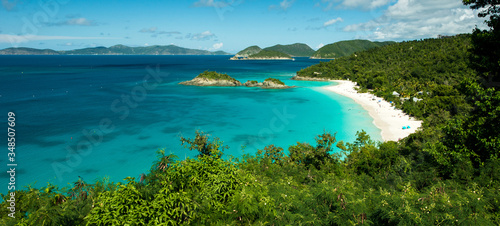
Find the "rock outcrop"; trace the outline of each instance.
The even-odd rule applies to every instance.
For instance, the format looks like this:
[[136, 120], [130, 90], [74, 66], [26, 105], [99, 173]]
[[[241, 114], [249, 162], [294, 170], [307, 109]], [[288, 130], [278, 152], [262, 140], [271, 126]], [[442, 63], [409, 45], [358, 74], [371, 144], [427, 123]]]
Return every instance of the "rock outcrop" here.
[[260, 83], [254, 80], [249, 80], [243, 84], [244, 86], [249, 87], [260, 87], [264, 84], [262, 83]]
[[193, 79], [189, 81], [182, 82], [178, 83], [184, 85], [199, 86], [242, 86], [242, 83], [226, 74], [223, 74], [215, 72], [209, 71], [205, 71]]
[[290, 86], [287, 86], [279, 80], [274, 78], [268, 78], [260, 83], [254, 80], [249, 80], [243, 84], [237, 80], [225, 74], [209, 71], [205, 71], [193, 79], [189, 81], [182, 82], [178, 83], [183, 85], [200, 86], [230, 86], [234, 87], [238, 86], [253, 87], [260, 87], [266, 89], [279, 89], [294, 88]]
[[191, 80], [179, 83], [180, 84], [184, 85], [199, 86], [242, 86], [242, 83], [236, 80], [235, 81], [225, 80], [220, 80], [204, 78], [195, 78]]
[[270, 89], [280, 89], [293, 88], [290, 86], [285, 85], [282, 81], [281, 81], [277, 79], [271, 78], [269, 78], [263, 81], [261, 88]]

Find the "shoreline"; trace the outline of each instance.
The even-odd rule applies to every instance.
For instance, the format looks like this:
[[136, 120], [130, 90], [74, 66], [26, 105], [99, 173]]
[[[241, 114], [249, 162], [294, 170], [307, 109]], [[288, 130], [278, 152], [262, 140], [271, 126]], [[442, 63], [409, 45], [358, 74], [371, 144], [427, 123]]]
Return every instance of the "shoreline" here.
[[[368, 111], [373, 120], [374, 125], [381, 130], [381, 134], [383, 141], [397, 141], [408, 136], [413, 133], [415, 133], [417, 129], [421, 127], [422, 121], [418, 121], [412, 117], [409, 116], [399, 109], [395, 109], [386, 101], [383, 98], [377, 97], [369, 93], [358, 93], [355, 89], [355, 83], [351, 81], [339, 80], [330, 80], [338, 83], [338, 85], [328, 86], [322, 88], [327, 90], [352, 99], [357, 103], [361, 105], [364, 109]], [[410, 129], [402, 129], [403, 126], [410, 126]]]

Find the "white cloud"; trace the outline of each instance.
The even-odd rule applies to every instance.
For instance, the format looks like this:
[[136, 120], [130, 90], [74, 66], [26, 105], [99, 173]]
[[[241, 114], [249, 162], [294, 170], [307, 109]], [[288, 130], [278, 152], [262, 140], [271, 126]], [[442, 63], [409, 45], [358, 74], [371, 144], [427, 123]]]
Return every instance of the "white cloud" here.
[[157, 27], [151, 27], [149, 28], [143, 28], [138, 32], [145, 33], [155, 33], [157, 31]]
[[192, 35], [190, 34], [186, 37], [189, 38], [192, 40], [203, 41], [209, 40], [213, 38], [217, 38], [215, 37], [217, 36], [209, 31], [204, 31], [206, 32], [199, 33]]
[[450, 35], [462, 33], [470, 33], [476, 25], [480, 27], [483, 26], [483, 19], [476, 16], [476, 12], [463, 5], [460, 1], [452, 0], [443, 0], [439, 1], [431, 0], [398, 0], [395, 4], [389, 7], [382, 16], [364, 23], [349, 25], [344, 28], [344, 31], [361, 33], [361, 38], [378, 39], [383, 40], [414, 39], [432, 37], [437, 37], [437, 35]]
[[286, 0], [282, 0], [284, 1], [280, 2], [280, 8], [286, 11], [287, 9], [291, 7], [295, 0], [289, 0], [291, 1]]
[[292, 6], [295, 1], [296, 0], [284, 0], [280, 2], [279, 5], [270, 5], [269, 8], [271, 10], [277, 9], [281, 9], [281, 10], [285, 11]]
[[222, 48], [223, 47], [223, 43], [221, 42], [222, 43], [217, 43], [213, 44], [212, 48], [210, 49], [213, 50], [217, 50]]
[[176, 31], [162, 31], [157, 29], [159, 28], [155, 27], [151, 27], [147, 28], [143, 28], [140, 30], [138, 31], [141, 33], [148, 33], [152, 35], [150, 36], [155, 38], [160, 36], [161, 35], [165, 35], [163, 36], [169, 37], [173, 35], [176, 35], [181, 34], [180, 32]]
[[226, 2], [228, 1], [223, 1], [205, 0], [200, 0], [194, 3], [193, 4], [194, 7], [208, 7], [223, 8], [231, 5], [234, 1]]
[[86, 37], [64, 36], [51, 36], [29, 35], [16, 35], [4, 34], [0, 34], [0, 43], [21, 43], [33, 41], [48, 40], [81, 40], [88, 39], [86, 40], [99, 39], [116, 39], [116, 38], [94, 37]]
[[69, 25], [73, 25], [88, 26], [92, 26], [97, 24], [93, 21], [89, 20], [85, 18], [74, 18], [76, 19], [71, 19], [66, 22]]
[[340, 17], [339, 17], [335, 19], [332, 19], [328, 21], [323, 24], [324, 27], [327, 27], [334, 24], [339, 22], [343, 22], [343, 19]]
[[54, 23], [46, 23], [47, 26], [64, 26], [68, 25], [73, 26], [96, 26], [100, 24], [96, 22], [97, 21], [86, 19], [88, 18], [79, 17], [81, 18], [73, 18], [68, 20], [56, 22]]
[[347, 8], [356, 8], [369, 9], [373, 9], [381, 7], [386, 5], [390, 3], [390, 0], [344, 0], [341, 4], [341, 6], [343, 6]]
[[320, 43], [317, 47], [316, 45], [316, 49], [319, 49], [323, 47], [324, 46], [326, 46], [322, 43]]
[[[322, 0], [322, 3], [326, 5], [324, 8], [326, 10], [330, 10], [336, 8], [346, 8], [353, 9], [357, 8], [365, 10], [370, 10], [382, 7], [388, 5], [392, 0]], [[322, 6], [318, 2], [317, 6]]]
[[177, 34], [181, 34], [181, 32], [175, 31], [158, 31], [157, 34], [165, 34], [169, 36]]

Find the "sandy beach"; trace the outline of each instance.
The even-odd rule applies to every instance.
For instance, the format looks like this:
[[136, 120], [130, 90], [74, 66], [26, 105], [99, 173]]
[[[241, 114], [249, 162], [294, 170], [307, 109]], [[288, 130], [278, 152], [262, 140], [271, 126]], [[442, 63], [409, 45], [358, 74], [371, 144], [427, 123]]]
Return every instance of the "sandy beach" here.
[[[355, 83], [350, 81], [338, 80], [333, 80], [339, 84], [337, 85], [325, 87], [325, 89], [350, 98], [360, 105], [369, 112], [370, 116], [374, 119], [373, 123], [381, 130], [382, 139], [385, 141], [398, 141], [398, 140], [406, 137], [421, 127], [422, 122], [410, 117], [401, 110], [393, 108], [390, 103], [380, 98], [368, 93], [358, 93], [355, 89]], [[403, 127], [411, 126], [409, 129], [403, 129]]]

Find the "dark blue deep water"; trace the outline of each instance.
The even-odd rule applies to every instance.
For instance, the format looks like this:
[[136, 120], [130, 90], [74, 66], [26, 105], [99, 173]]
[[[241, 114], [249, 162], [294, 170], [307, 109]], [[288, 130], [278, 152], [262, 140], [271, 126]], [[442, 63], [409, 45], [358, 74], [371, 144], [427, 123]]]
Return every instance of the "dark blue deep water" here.
[[[183, 159], [198, 154], [182, 147], [179, 141], [180, 136], [193, 137], [196, 130], [208, 132], [214, 137], [218, 137], [231, 147], [224, 154], [239, 157], [244, 153], [253, 153], [271, 143], [286, 148], [298, 141], [313, 143], [314, 137], [324, 131], [337, 132], [337, 138], [349, 142], [353, 141], [356, 131], [365, 130], [375, 139], [380, 140], [380, 131], [374, 126], [368, 113], [352, 100], [323, 90], [321, 86], [332, 85], [326, 82], [305, 82], [289, 80], [297, 71], [320, 61], [300, 57], [293, 61], [230, 61], [228, 56], [0, 56], [0, 120], [2, 124], [0, 162], [1, 168], [7, 171], [7, 113], [13, 111], [16, 115], [16, 187], [32, 184], [36, 187], [46, 186], [48, 182], [64, 187], [81, 177], [89, 183], [105, 177], [117, 182], [128, 176], [135, 177], [147, 172], [156, 158], [156, 151], [162, 149]], [[277, 78], [298, 88], [282, 90], [267, 90], [258, 88], [234, 87], [194, 87], [178, 85], [180, 81], [190, 80], [207, 69], [225, 73], [243, 82], [250, 79], [261, 81], [269, 77]], [[9, 179], [8, 173], [0, 173], [0, 193], [6, 192]]]

